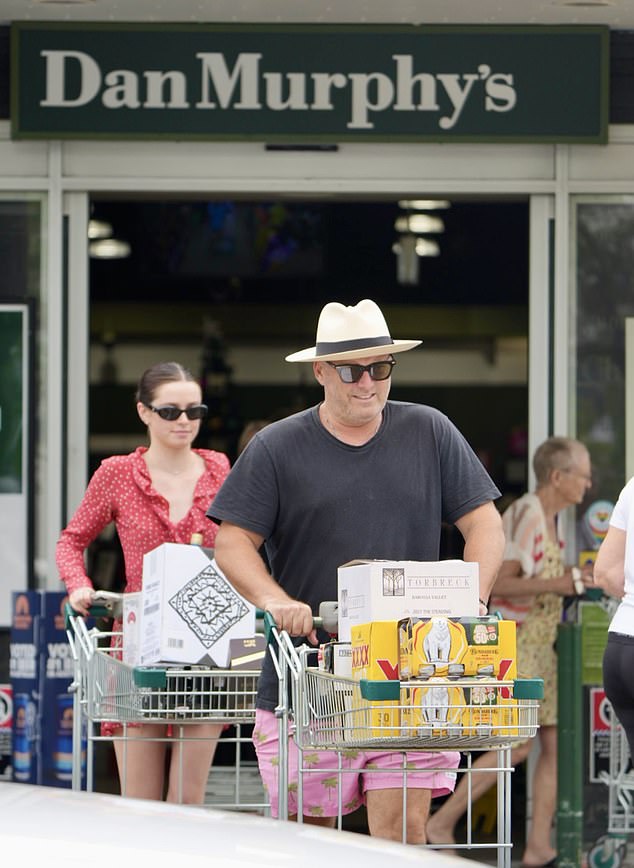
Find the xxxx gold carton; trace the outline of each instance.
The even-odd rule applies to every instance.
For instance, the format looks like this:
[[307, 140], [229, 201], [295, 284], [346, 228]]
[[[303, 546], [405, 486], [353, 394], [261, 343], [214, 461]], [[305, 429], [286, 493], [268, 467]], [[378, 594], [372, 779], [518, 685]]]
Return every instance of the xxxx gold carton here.
[[[379, 682], [399, 680], [398, 662], [399, 658], [398, 629], [398, 621], [374, 621], [351, 626], [352, 668], [352, 678], [358, 681], [365, 679]], [[359, 691], [355, 689], [353, 693], [350, 738], [354, 740], [370, 738], [388, 738], [400, 735], [400, 709], [398, 700], [371, 700], [362, 698]]]
[[486, 675], [502, 680], [511, 680], [517, 677], [516, 625], [514, 621], [506, 621], [487, 616], [475, 618], [468, 617], [457, 619], [438, 617], [427, 619], [407, 618], [399, 620], [399, 671], [402, 680], [414, 678], [437, 676], [465, 676]]

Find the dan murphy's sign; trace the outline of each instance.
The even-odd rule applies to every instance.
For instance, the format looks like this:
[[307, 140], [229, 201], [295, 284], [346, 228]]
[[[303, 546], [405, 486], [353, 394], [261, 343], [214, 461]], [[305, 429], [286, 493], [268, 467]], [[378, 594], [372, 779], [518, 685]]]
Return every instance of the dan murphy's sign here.
[[194, 25], [62, 24], [20, 22], [12, 24], [12, 133], [17, 138], [159, 138], [254, 139], [275, 142], [327, 142], [351, 140], [605, 142], [607, 137], [608, 27], [451, 27]]

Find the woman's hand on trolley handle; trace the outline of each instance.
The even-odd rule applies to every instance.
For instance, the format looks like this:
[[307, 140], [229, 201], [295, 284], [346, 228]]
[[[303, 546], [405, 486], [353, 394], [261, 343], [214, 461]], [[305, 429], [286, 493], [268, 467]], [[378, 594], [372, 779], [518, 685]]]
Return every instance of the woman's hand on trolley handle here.
[[96, 593], [93, 588], [86, 586], [74, 590], [69, 595], [69, 603], [72, 609], [86, 618], [90, 613], [89, 611]]
[[317, 645], [318, 641], [311, 608], [306, 604], [289, 598], [285, 600], [278, 599], [265, 600], [261, 608], [269, 612], [275, 621], [277, 628], [285, 631], [291, 636], [306, 636], [310, 644]]

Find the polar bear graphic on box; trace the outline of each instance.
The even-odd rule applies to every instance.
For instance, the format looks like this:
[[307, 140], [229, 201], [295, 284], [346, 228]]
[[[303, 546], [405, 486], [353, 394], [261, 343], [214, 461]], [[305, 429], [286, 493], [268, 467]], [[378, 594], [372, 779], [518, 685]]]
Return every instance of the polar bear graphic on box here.
[[425, 690], [422, 697], [422, 710], [425, 721], [430, 724], [437, 723], [443, 724], [447, 722], [449, 703], [449, 692], [447, 687], [440, 685], [433, 685]]
[[431, 663], [449, 663], [451, 648], [451, 636], [448, 622], [446, 618], [432, 618], [430, 630], [423, 639], [423, 649], [426, 659]]

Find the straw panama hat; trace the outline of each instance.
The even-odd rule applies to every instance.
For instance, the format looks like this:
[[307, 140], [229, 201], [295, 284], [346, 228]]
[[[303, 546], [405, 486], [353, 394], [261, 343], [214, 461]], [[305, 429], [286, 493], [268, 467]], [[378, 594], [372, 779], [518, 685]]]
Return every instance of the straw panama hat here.
[[337, 302], [328, 303], [322, 309], [317, 326], [316, 345], [285, 357], [287, 362], [309, 362], [321, 360], [336, 360], [407, 351], [421, 344], [422, 340], [392, 340], [384, 316], [376, 303], [369, 299], [364, 299], [354, 306], [346, 306]]

